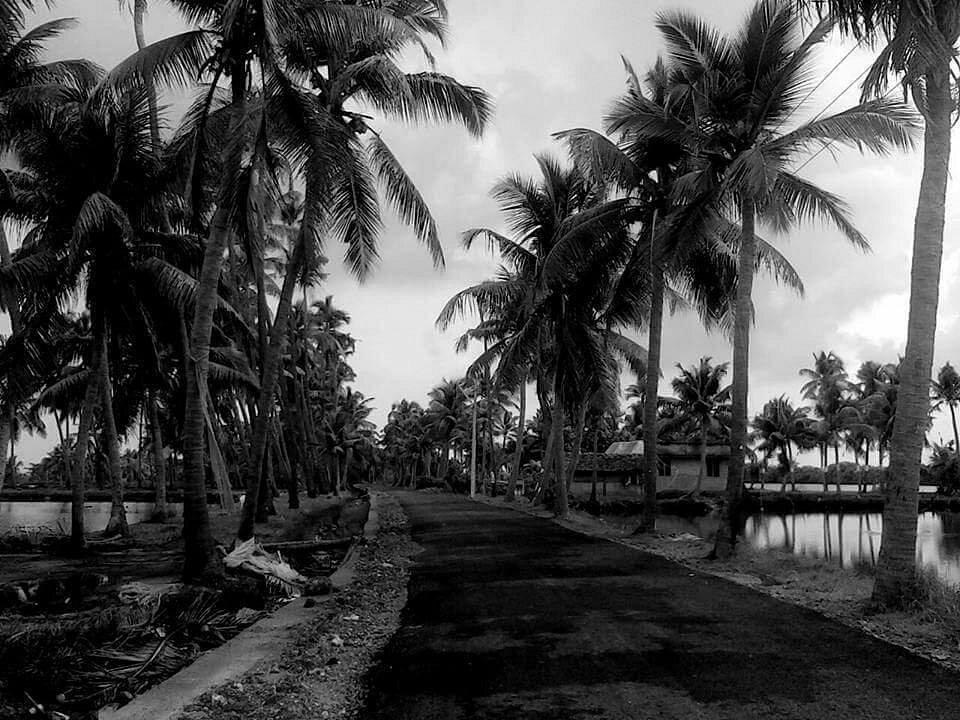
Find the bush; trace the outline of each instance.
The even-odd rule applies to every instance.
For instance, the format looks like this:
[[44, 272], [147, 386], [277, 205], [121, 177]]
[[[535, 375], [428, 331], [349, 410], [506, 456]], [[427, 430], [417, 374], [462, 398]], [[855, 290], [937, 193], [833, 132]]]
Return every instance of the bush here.
[[784, 478], [784, 482], [789, 485], [798, 484], [812, 484], [823, 485], [824, 481], [824, 472], [822, 469], [809, 466], [801, 466], [788, 473]]
[[923, 567], [918, 570], [912, 596], [909, 599], [908, 608], [919, 615], [923, 620], [943, 623], [955, 627], [960, 626], [960, 587], [946, 581], [938, 575], [935, 569], [931, 567]]

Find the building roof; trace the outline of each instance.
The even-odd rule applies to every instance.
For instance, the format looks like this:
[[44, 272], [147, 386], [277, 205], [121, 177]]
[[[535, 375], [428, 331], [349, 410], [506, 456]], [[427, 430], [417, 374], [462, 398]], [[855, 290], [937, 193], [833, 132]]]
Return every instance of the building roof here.
[[[699, 458], [700, 452], [700, 444], [692, 443], [664, 443], [658, 445], [657, 454], [662, 457], [690, 457]], [[619, 456], [629, 455], [642, 458], [644, 449], [643, 441], [614, 442], [606, 450], [605, 454]], [[708, 457], [714, 457], [729, 458], [729, 444], [714, 442], [707, 443], [706, 453]]]

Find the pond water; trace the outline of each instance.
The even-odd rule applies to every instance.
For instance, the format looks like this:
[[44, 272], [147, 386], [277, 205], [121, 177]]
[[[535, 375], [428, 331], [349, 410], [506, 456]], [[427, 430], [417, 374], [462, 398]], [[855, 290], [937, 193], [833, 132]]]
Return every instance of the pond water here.
[[[805, 556], [834, 562], [845, 568], [876, 564], [881, 541], [882, 517], [881, 512], [820, 512], [783, 514], [763, 512], [749, 516], [745, 525], [744, 538], [754, 547], [760, 549], [774, 548]], [[934, 568], [943, 579], [960, 585], [960, 513], [926, 512], [919, 515], [917, 556], [919, 564]], [[716, 513], [699, 518], [685, 518], [663, 515], [658, 518], [658, 527], [665, 532], [687, 532], [704, 537], [712, 537], [720, 523]], [[625, 519], [609, 519], [619, 523]]]
[[[71, 505], [69, 501], [19, 501], [0, 501], [0, 535], [13, 531], [69, 533], [70, 527]], [[85, 502], [84, 509], [85, 528], [89, 531], [95, 531], [103, 529], [109, 521], [111, 502]], [[125, 506], [128, 523], [133, 524], [148, 519], [154, 506], [152, 502], [127, 502]], [[180, 513], [180, 504], [170, 503], [171, 510]]]

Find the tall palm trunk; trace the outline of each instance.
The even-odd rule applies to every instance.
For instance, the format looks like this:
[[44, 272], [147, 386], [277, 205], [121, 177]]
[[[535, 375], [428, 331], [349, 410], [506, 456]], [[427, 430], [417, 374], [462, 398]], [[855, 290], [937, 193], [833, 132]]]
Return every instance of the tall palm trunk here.
[[154, 516], [161, 520], [165, 519], [168, 515], [166, 488], [167, 482], [165, 461], [163, 455], [163, 444], [157, 399], [155, 393], [150, 393], [148, 398], [150, 431], [152, 440], [152, 453], [154, 469], [155, 501]]
[[85, 494], [84, 477], [86, 457], [93, 420], [93, 416], [100, 394], [98, 377], [95, 369], [99, 363], [99, 349], [95, 349], [92, 365], [89, 374], [85, 396], [81, 409], [76, 444], [71, 470], [71, 547], [75, 550], [82, 550], [85, 546], [84, 505]]
[[[183, 434], [184, 498], [184, 524], [183, 533], [185, 552], [183, 575], [186, 580], [216, 580], [222, 576], [223, 568], [216, 555], [210, 528], [207, 500], [204, 455], [204, 396], [201, 390], [206, 386], [214, 311], [217, 305], [219, 281], [224, 253], [230, 234], [230, 226], [227, 188], [223, 186], [217, 209], [212, 219], [197, 287], [186, 377]], [[232, 107], [229, 136], [236, 136], [242, 121], [246, 92], [246, 68], [241, 61], [233, 64], [231, 75]], [[224, 151], [226, 162], [235, 163], [235, 154]], [[235, 173], [227, 171], [224, 178], [234, 177]]]
[[251, 441], [252, 460], [247, 481], [247, 495], [243, 506], [240, 525], [237, 532], [238, 539], [245, 540], [253, 536], [256, 517], [256, 502], [259, 486], [265, 480], [261, 471], [263, 459], [267, 446], [268, 433], [274, 404], [274, 396], [282, 358], [282, 345], [287, 332], [287, 323], [291, 312], [293, 295], [304, 257], [303, 236], [297, 241], [283, 285], [275, 319], [270, 331], [270, 341], [263, 363], [261, 383], [257, 406], [257, 417], [254, 423]]
[[[0, 448], [6, 448], [11, 441], [12, 429], [12, 422], [0, 422]], [[0, 452], [3, 457], [0, 461], [0, 493], [3, 490], [5, 478], [7, 462], [6, 451]]]
[[740, 508], [744, 477], [747, 434], [747, 408], [749, 373], [749, 346], [752, 309], [751, 297], [756, 256], [755, 207], [751, 199], [742, 199], [740, 203], [741, 217], [741, 244], [738, 255], [738, 276], [735, 305], [732, 380], [732, 402], [730, 432], [730, 460], [724, 501], [714, 547], [713, 555], [722, 559], [730, 556], [734, 551], [740, 524]]
[[[5, 411], [0, 419], [0, 449], [0, 489], [2, 489], [6, 474], [7, 462], [6, 447], [12, 440], [15, 413], [13, 403]], [[22, 328], [19, 299], [1, 291], [9, 316], [11, 333], [16, 336]], [[10, 265], [12, 258], [4, 225], [0, 221], [0, 266]]]
[[554, 375], [554, 400], [552, 426], [551, 431], [555, 436], [553, 447], [554, 455], [552, 465], [552, 486], [554, 490], [553, 506], [554, 514], [559, 517], [565, 517], [568, 511], [568, 501], [564, 476], [564, 443], [563, 434], [565, 421], [562, 397], [563, 386], [560, 372], [556, 371]]
[[114, 416], [112, 384], [110, 375], [109, 358], [107, 347], [107, 332], [101, 331], [100, 355], [98, 371], [100, 387], [103, 426], [102, 432], [108, 455], [111, 486], [111, 510], [110, 517], [104, 532], [106, 536], [120, 535], [125, 537], [130, 535], [123, 500], [123, 480], [118, 433]]
[[585, 427], [588, 403], [585, 398], [581, 403], [577, 413], [577, 426], [575, 430], [575, 435], [574, 444], [571, 457], [568, 465], [566, 477], [566, 488], [567, 492], [571, 491], [572, 486], [581, 455], [581, 449]]
[[926, 74], [925, 80], [927, 109], [925, 123], [923, 169], [915, 221], [907, 341], [890, 450], [889, 480], [885, 485], [882, 537], [873, 592], [874, 601], [887, 606], [901, 606], [915, 583], [918, 494], [923, 446], [929, 415], [929, 387], [932, 371], [941, 268], [946, 197], [951, 146], [951, 112], [954, 106], [951, 95], [951, 76], [948, 64]]
[[350, 481], [350, 472], [353, 456], [353, 446], [348, 446], [345, 453], [344, 464], [344, 483], [346, 488], [352, 491], [354, 489], [352, 484]]
[[[159, 150], [160, 140], [157, 93], [153, 79], [153, 69], [147, 66], [144, 78], [150, 117], [150, 130], [155, 150]], [[144, 17], [147, 6], [147, 0], [134, 0], [133, 14], [134, 32], [137, 46], [140, 51], [147, 45], [144, 30]]]
[[523, 447], [526, 406], [526, 384], [525, 379], [520, 388], [519, 397], [519, 414], [514, 462], [512, 467], [511, 474], [506, 493], [506, 500], [511, 501], [515, 499], [516, 495], [516, 489], [519, 477], [521, 467]]
[[960, 434], [958, 434], [958, 429], [955, 405], [951, 402], [949, 406], [955, 443], [954, 447], [956, 456], [960, 459]]
[[657, 408], [659, 393], [659, 385], [665, 281], [662, 267], [652, 259], [649, 267], [650, 273], [651, 291], [648, 342], [643, 412], [644, 480], [644, 498], [642, 518], [637, 532], [652, 532], [656, 529], [657, 506], [656, 498], [658, 474], [657, 444], [658, 438]]
[[700, 460], [697, 481], [694, 494], [699, 495], [702, 488], [702, 483], [705, 475], [707, 462], [707, 429], [706, 425], [702, 425], [700, 429]]
[[593, 460], [593, 465], [591, 475], [591, 484], [590, 503], [598, 503], [597, 495], [598, 473], [599, 460], [598, 455], [599, 427], [600, 423], [599, 420], [597, 425], [594, 429], [592, 446]]

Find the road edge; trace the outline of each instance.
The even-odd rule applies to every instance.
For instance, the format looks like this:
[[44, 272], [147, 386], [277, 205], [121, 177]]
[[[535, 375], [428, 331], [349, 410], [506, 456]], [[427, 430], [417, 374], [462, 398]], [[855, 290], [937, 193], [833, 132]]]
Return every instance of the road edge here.
[[[116, 709], [101, 709], [97, 716], [98, 720], [172, 720], [204, 694], [247, 673], [260, 663], [278, 657], [299, 628], [324, 611], [334, 594], [314, 598], [310, 608], [304, 598], [296, 598], [250, 626], [222, 645], [203, 654], [172, 676], [133, 699], [130, 703]], [[346, 589], [355, 579], [359, 542], [353, 542], [344, 560], [330, 578], [334, 592]], [[376, 537], [379, 530], [378, 493], [370, 492], [369, 497], [369, 510], [363, 531], [363, 543]]]

